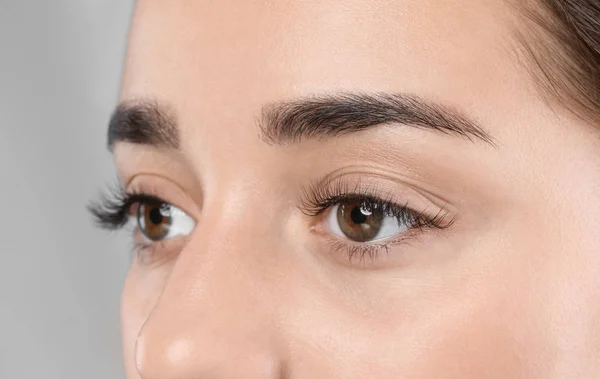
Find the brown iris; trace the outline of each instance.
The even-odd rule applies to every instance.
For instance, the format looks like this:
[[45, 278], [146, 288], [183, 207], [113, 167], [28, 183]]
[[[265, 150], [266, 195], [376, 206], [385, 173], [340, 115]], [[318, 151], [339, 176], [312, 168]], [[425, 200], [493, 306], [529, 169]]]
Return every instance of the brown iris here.
[[366, 242], [370, 241], [377, 236], [381, 228], [384, 217], [383, 212], [380, 207], [370, 206], [362, 202], [350, 202], [339, 204], [337, 211], [337, 220], [340, 228], [344, 235], [353, 241], [362, 242]]
[[146, 202], [140, 204], [137, 210], [137, 220], [140, 231], [148, 238], [153, 241], [157, 241], [163, 239], [168, 234], [172, 221], [170, 209], [170, 205], [158, 202]]

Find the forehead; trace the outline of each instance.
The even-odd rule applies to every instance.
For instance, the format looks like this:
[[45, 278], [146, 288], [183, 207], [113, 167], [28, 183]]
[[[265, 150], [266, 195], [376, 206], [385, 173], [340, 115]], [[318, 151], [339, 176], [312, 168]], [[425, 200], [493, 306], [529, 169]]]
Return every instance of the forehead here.
[[136, 5], [123, 80], [122, 98], [157, 97], [176, 105], [179, 112], [208, 124], [231, 121], [237, 125], [251, 118], [263, 104], [304, 95], [334, 91], [376, 91], [412, 93], [483, 115], [487, 104], [506, 103], [505, 94], [510, 93], [515, 104], [520, 101], [514, 88], [519, 86], [513, 58], [507, 52], [514, 48], [511, 30], [512, 10], [501, 1], [421, 0], [365, 1], [361, 0], [271, 1], [227, 1], [139, 0]]

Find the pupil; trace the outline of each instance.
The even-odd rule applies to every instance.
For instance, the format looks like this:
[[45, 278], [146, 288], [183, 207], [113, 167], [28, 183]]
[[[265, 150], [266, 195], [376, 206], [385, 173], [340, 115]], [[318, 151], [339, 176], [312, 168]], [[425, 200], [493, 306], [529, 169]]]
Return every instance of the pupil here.
[[369, 215], [365, 215], [362, 210], [363, 209], [359, 206], [353, 208], [351, 212], [350, 217], [353, 223], [358, 224], [362, 224], [366, 222]]
[[163, 219], [163, 217], [161, 213], [160, 208], [156, 207], [149, 211], [149, 218], [152, 223], [158, 225], [162, 223]]

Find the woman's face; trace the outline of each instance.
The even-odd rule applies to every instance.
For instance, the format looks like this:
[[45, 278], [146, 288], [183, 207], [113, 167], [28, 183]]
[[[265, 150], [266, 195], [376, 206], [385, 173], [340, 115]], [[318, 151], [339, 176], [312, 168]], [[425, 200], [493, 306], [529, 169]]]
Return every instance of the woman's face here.
[[522, 23], [516, 9], [501, 1], [421, 0], [218, 1], [138, 0], [133, 20], [121, 94], [122, 106], [110, 129], [119, 176], [126, 191], [152, 198], [137, 201], [131, 217], [139, 221], [135, 236], [137, 251], [124, 290], [122, 308], [123, 339], [128, 378], [462, 378], [592, 378], [600, 376], [600, 144], [598, 130], [543, 98], [531, 76], [516, 33]]

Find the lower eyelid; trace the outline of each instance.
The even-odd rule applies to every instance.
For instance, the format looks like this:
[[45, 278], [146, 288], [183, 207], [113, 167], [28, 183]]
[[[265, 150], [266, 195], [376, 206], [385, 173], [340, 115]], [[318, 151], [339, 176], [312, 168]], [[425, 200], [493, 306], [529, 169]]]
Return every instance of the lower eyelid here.
[[158, 261], [157, 248], [156, 243], [147, 244], [145, 243], [134, 243], [134, 252], [136, 259], [140, 265], [145, 266], [149, 266]]
[[[405, 244], [408, 249], [412, 243], [420, 241], [416, 235], [411, 235], [378, 243], [361, 244], [357, 245], [340, 241], [328, 241], [328, 250], [335, 260], [353, 268], [367, 268], [372, 269], [378, 266], [382, 268], [387, 267], [391, 261], [401, 262], [402, 266], [406, 265], [404, 254], [408, 251], [401, 248]], [[362, 266], [356, 264], [361, 262]]]
[[134, 251], [136, 258], [141, 265], [149, 267], [157, 265], [176, 259], [185, 245], [187, 236], [180, 236], [165, 240], [153, 242], [148, 242], [137, 227], [134, 233]]
[[418, 238], [422, 232], [412, 229], [408, 229], [402, 232], [388, 237], [370, 241], [366, 242], [358, 242], [343, 238], [326, 232], [323, 237], [328, 239], [331, 234], [331, 238], [348, 245], [357, 246], [371, 246], [392, 245], [396, 243], [400, 243], [410, 239]]

